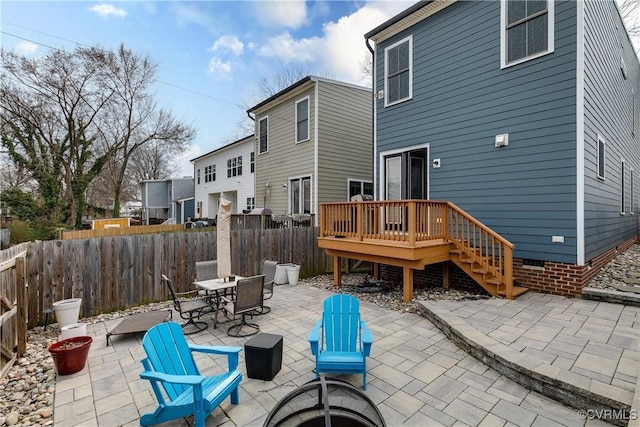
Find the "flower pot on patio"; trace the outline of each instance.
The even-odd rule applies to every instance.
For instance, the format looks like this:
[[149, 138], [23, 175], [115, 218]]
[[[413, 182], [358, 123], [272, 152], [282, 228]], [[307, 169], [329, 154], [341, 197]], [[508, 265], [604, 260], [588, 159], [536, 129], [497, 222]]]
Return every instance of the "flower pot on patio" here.
[[291, 285], [297, 285], [299, 276], [300, 266], [301, 265], [291, 264], [287, 267], [287, 273], [288, 283]]
[[81, 302], [81, 298], [74, 298], [70, 299], [66, 299], [54, 302], [53, 307], [58, 325], [61, 328], [65, 326], [73, 324], [78, 322], [80, 308]]
[[294, 265], [290, 263], [282, 263], [276, 265], [275, 277], [274, 278], [274, 283], [278, 285], [288, 284], [288, 278], [287, 271], [288, 267]]
[[84, 368], [92, 340], [91, 336], [78, 336], [70, 338], [64, 339], [53, 344], [48, 349], [53, 359], [57, 371], [59, 375], [66, 375], [78, 372]]

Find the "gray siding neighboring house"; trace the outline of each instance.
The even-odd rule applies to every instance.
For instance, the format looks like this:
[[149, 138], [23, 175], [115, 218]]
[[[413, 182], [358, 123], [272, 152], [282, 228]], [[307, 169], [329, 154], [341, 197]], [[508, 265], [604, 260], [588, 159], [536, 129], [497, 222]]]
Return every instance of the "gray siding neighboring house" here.
[[[639, 64], [614, 1], [573, 1], [517, 2], [530, 8], [542, 5], [543, 9], [508, 15], [509, 2], [503, 1], [421, 1], [365, 35], [365, 41], [375, 49], [374, 116], [376, 192], [379, 199], [420, 198], [451, 201], [515, 244], [515, 256], [521, 259], [547, 261], [583, 266], [593, 259], [638, 235], [636, 175], [640, 166], [638, 123]], [[522, 48], [532, 51], [521, 53], [515, 32], [521, 24], [541, 27], [546, 36]], [[604, 179], [598, 177], [598, 140], [605, 141]], [[508, 144], [496, 147], [496, 139], [505, 134]]]
[[194, 181], [192, 177], [186, 178], [176, 178], [164, 180], [148, 180], [142, 182], [142, 205], [143, 223], [148, 224], [151, 222], [159, 222], [171, 219], [176, 223], [185, 223], [189, 217], [193, 217], [194, 213]]
[[371, 93], [370, 89], [346, 83], [313, 76], [308, 76], [247, 111], [255, 117], [256, 129], [255, 134], [256, 170], [255, 183], [256, 206], [270, 208], [274, 214], [310, 213], [316, 215], [317, 222], [318, 203], [340, 200], [347, 201], [353, 193], [372, 192], [372, 154]]

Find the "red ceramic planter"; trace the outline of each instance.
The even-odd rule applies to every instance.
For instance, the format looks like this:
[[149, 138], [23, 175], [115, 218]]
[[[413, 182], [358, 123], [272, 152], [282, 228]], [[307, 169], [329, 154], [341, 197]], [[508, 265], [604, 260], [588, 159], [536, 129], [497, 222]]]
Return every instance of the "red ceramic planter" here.
[[48, 349], [52, 357], [59, 375], [66, 375], [78, 372], [84, 368], [92, 340], [91, 336], [76, 336], [59, 341], [51, 345]]

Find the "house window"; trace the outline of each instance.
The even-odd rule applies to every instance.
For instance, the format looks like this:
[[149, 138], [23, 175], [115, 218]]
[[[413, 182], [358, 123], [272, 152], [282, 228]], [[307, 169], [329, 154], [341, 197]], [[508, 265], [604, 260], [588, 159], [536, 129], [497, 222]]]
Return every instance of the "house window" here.
[[502, 26], [501, 37], [502, 49], [502, 67], [522, 62], [554, 51], [554, 45], [553, 33], [554, 29], [554, 0], [502, 0]]
[[295, 110], [296, 116], [296, 133], [295, 138], [296, 143], [308, 140], [309, 138], [309, 99], [308, 97], [300, 101], [296, 102], [296, 106]]
[[302, 178], [290, 179], [290, 199], [291, 213], [296, 214], [307, 213], [311, 213], [311, 177], [300, 177]]
[[626, 201], [625, 180], [625, 164], [624, 160], [621, 160], [621, 175], [620, 179], [621, 191], [621, 213], [624, 214], [626, 213]]
[[259, 120], [259, 152], [260, 154], [268, 152], [268, 117]]
[[201, 218], [202, 216], [202, 201], [198, 201], [196, 205], [196, 212], [198, 216], [198, 218]]
[[200, 169], [197, 169], [197, 174], [196, 172], [197, 178], [197, 184], [200, 184]]
[[255, 172], [255, 154], [256, 153], [252, 152], [250, 154], [250, 172], [253, 173]]
[[385, 106], [392, 105], [412, 98], [412, 35], [385, 49]]
[[207, 182], [211, 182], [216, 180], [216, 165], [205, 166], [205, 183]]
[[251, 210], [255, 208], [255, 198], [253, 197], [249, 197], [248, 196], [246, 206], [247, 204], [247, 210]]
[[242, 156], [238, 156], [227, 161], [227, 176], [228, 178], [242, 175]]
[[606, 145], [604, 140], [598, 135], [598, 140], [597, 163], [597, 173], [598, 178], [604, 180], [605, 178], [605, 151]]
[[351, 200], [352, 197], [358, 195], [367, 195], [373, 197], [373, 183], [370, 181], [353, 180], [349, 179], [348, 182], [349, 192], [347, 200]]
[[635, 192], [634, 183], [634, 171], [632, 168], [630, 171], [630, 214], [634, 214], [635, 210], [634, 209], [635, 197], [634, 190]]

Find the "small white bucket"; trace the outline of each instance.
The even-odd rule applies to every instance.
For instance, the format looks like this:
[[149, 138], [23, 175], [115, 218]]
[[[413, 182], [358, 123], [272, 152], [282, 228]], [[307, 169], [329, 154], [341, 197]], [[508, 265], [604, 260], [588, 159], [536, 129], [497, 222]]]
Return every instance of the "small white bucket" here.
[[86, 336], [86, 323], [75, 323], [68, 325], [61, 328], [61, 339], [65, 339], [80, 336]]
[[53, 307], [55, 314], [56, 320], [60, 328], [78, 322], [79, 315], [81, 302], [81, 298], [71, 298], [73, 299], [68, 299], [57, 301], [53, 303]]
[[283, 263], [281, 264], [277, 264], [275, 273], [274, 282], [275, 284], [280, 285], [288, 284], [288, 276], [287, 271], [288, 267], [294, 265], [292, 264], [287, 263]]

